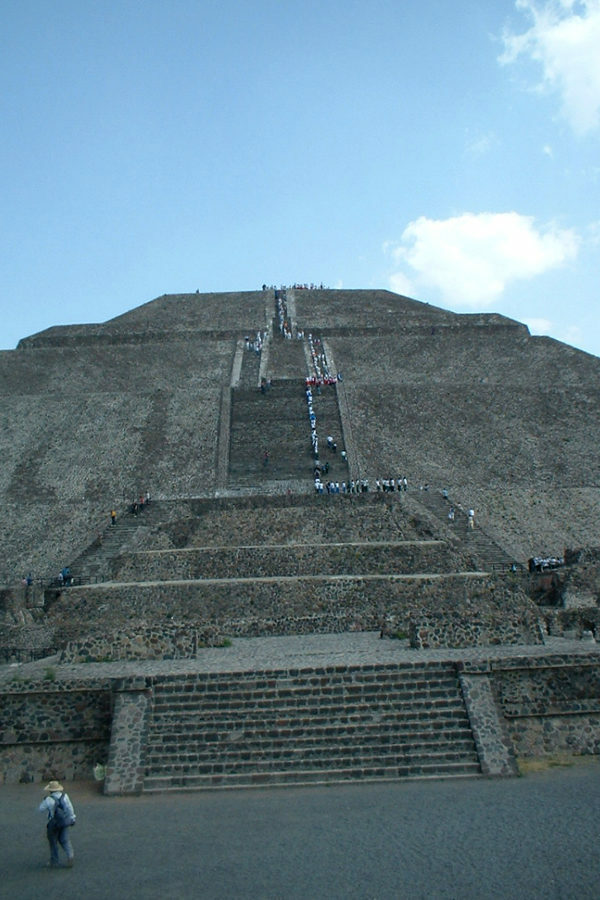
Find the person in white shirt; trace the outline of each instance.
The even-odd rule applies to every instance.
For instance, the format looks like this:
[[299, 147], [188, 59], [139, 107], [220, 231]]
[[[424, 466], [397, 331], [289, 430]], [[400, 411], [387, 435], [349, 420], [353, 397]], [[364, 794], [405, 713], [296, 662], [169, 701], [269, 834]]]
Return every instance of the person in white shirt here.
[[39, 806], [39, 812], [47, 812], [47, 836], [50, 848], [50, 857], [49, 866], [56, 868], [59, 864], [59, 857], [58, 844], [62, 847], [67, 857], [66, 866], [72, 868], [74, 860], [74, 853], [70, 838], [70, 827], [75, 824], [75, 812], [72, 804], [62, 785], [58, 781], [54, 780], [48, 783], [44, 789], [48, 794]]

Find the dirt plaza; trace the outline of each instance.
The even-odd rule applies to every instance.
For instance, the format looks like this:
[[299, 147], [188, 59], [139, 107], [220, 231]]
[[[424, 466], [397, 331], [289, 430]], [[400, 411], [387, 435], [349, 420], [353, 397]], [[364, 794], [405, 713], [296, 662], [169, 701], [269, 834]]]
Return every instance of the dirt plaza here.
[[76, 859], [74, 869], [46, 869], [47, 851], [43, 816], [36, 811], [42, 796], [40, 785], [4, 785], [0, 793], [0, 814], [5, 836], [0, 852], [4, 896], [16, 898], [138, 898], [358, 898], [438, 898], [580, 900], [597, 897], [599, 876], [597, 811], [600, 807], [600, 769], [596, 759], [587, 758], [562, 766], [547, 765], [518, 779], [430, 781], [303, 788], [187, 792], [116, 798], [105, 798], [97, 785], [86, 783], [65, 784], [79, 814], [73, 837]]

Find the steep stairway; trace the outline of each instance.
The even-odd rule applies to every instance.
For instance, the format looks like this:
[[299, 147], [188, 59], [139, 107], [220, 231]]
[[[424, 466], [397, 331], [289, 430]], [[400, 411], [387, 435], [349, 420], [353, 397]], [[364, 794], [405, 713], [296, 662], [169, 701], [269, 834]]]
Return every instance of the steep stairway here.
[[155, 519], [152, 512], [155, 505], [151, 504], [135, 515], [129, 512], [120, 514], [117, 518], [115, 525], [108, 525], [102, 534], [80, 553], [70, 565], [71, 573], [73, 577], [74, 584], [87, 584], [104, 581], [110, 579], [111, 561], [130, 545], [131, 540], [139, 528], [150, 526]]
[[480, 767], [454, 664], [437, 662], [412, 665], [337, 666], [314, 669], [167, 676], [155, 678], [145, 760], [144, 791], [188, 790], [196, 788], [435, 777], [480, 775]]
[[295, 338], [287, 339], [282, 336], [275, 321], [273, 327], [273, 337], [269, 347], [269, 370], [270, 374], [280, 379], [302, 379], [306, 373], [306, 362], [304, 348], [304, 342]]
[[[305, 485], [310, 483], [312, 476], [312, 462], [309, 424], [301, 378], [295, 380], [274, 380], [271, 388], [263, 393], [257, 388], [238, 388], [233, 390], [232, 398], [228, 482], [230, 487], [256, 487], [267, 486], [273, 482], [302, 481]], [[265, 450], [269, 460], [265, 462]]]
[[[455, 533], [461, 540], [464, 546], [477, 560], [481, 569], [488, 571], [505, 571], [509, 569], [515, 560], [481, 529], [477, 522], [472, 530], [468, 529], [468, 517], [464, 511], [455, 506], [455, 519], [452, 527]], [[451, 498], [447, 501], [439, 490], [415, 492], [413, 496], [442, 522], [448, 524], [448, 512], [452, 503]]]

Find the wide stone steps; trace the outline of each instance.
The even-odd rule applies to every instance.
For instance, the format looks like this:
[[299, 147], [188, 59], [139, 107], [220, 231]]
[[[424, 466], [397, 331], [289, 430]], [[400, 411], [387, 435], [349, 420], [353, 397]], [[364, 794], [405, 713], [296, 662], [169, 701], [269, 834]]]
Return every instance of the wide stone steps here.
[[233, 692], [229, 696], [209, 695], [203, 699], [182, 695], [155, 701], [153, 713], [156, 722], [176, 717], [179, 721], [186, 717], [205, 717], [219, 713], [240, 715], [247, 711], [249, 715], [265, 716], [272, 712], [279, 716], [282, 712], [308, 710], [312, 712], [323, 709], [331, 710], [343, 703], [344, 715], [351, 715], [354, 710], [363, 712], [370, 707], [376, 708], [380, 714], [387, 710], [398, 715], [403, 711], [442, 709], [447, 709], [462, 704], [459, 698], [448, 697], [449, 688], [439, 690], [406, 692], [390, 690], [383, 690], [326, 692], [321, 695], [314, 691], [271, 691], [259, 696], [243, 699]]
[[162, 733], [151, 736], [148, 742], [148, 750], [164, 751], [167, 747], [177, 749], [183, 746], [194, 747], [217, 744], [221, 747], [238, 747], [241, 740], [246, 747], [269, 744], [274, 745], [282, 741], [307, 742], [335, 741], [344, 742], [347, 738], [367, 740], [375, 735], [379, 741], [387, 741], [391, 738], [412, 740], [417, 737], [436, 740], [462, 739], [471, 733], [467, 717], [457, 711], [443, 710], [441, 715], [432, 714], [427, 718], [382, 716], [370, 721], [359, 719], [333, 720], [326, 716], [301, 719], [279, 720], [261, 723], [257, 720], [245, 721], [241, 719], [220, 722], [208, 721], [201, 725], [197, 723], [172, 723], [170, 728], [165, 722]]
[[155, 716], [162, 710], [177, 711], [178, 716], [184, 710], [206, 714], [210, 709], [257, 708], [258, 704], [275, 707], [278, 711], [286, 702], [299, 709], [301, 704], [319, 703], [325, 706], [343, 701], [345, 711], [352, 702], [386, 704], [393, 708], [402, 703], [412, 706], [422, 701], [430, 702], [440, 698], [444, 703], [461, 701], [456, 694], [457, 680], [454, 673], [444, 676], [434, 675], [430, 683], [421, 676], [412, 680], [380, 676], [366, 675], [364, 681], [359, 681], [354, 672], [346, 677], [333, 675], [309, 676], [304, 682], [299, 676], [250, 680], [240, 679], [239, 683], [208, 679], [204, 683], [191, 681], [184, 685], [156, 685], [153, 705]]
[[281, 705], [277, 708], [238, 708], [234, 711], [199, 711], [183, 713], [154, 713], [154, 724], [157, 729], [193, 734], [199, 729], [233, 733], [242, 726], [252, 734], [283, 728], [290, 731], [296, 728], [338, 726], [342, 725], [355, 727], [361, 723], [377, 722], [382, 729], [390, 723], [399, 729], [404, 721], [408, 729], [418, 724], [430, 722], [434, 725], [449, 725], [451, 721], [466, 722], [464, 709], [460, 700], [439, 700], [428, 703], [423, 701], [412, 706], [406, 703], [403, 707], [391, 704], [367, 707], [367, 704], [345, 704], [342, 712], [338, 704], [322, 704], [301, 708]]
[[155, 680], [151, 720], [147, 741], [145, 790], [153, 790], [265, 783], [309, 783], [317, 781], [460, 775], [474, 775], [480, 772], [476, 749], [454, 667], [444, 663], [427, 666], [335, 667], [315, 670], [201, 675], [188, 678], [172, 676]]
[[154, 756], [146, 763], [154, 775], [162, 774], [195, 774], [267, 772], [281, 769], [284, 764], [287, 770], [311, 768], [326, 768], [357, 765], [366, 766], [397, 764], [401, 763], [415, 765], [432, 764], [438, 762], [477, 763], [473, 743], [463, 742], [416, 743], [374, 744], [370, 746], [346, 744], [334, 748], [330, 746], [284, 747], [270, 751], [264, 750], [219, 752], [218, 757], [210, 753], [195, 753]]
[[182, 726], [180, 730], [153, 737], [148, 743], [147, 750], [152, 758], [169, 752], [195, 755], [202, 748], [218, 743], [220, 749], [239, 753], [242, 738], [245, 753], [251, 747], [275, 746], [276, 742], [293, 740], [295, 747], [299, 744], [318, 745], [324, 742], [336, 741], [340, 744], [349, 740], [376, 738], [379, 744], [389, 744], [402, 738], [406, 746], [416, 743], [439, 742], [467, 742], [471, 748], [474, 740], [466, 717], [461, 720], [447, 719], [427, 728], [427, 722], [398, 722], [359, 724], [336, 724], [302, 726], [295, 723], [277, 728], [251, 729], [239, 727], [216, 731], [195, 729], [189, 732]]
[[409, 763], [391, 762], [387, 757], [378, 765], [372, 760], [367, 765], [360, 765], [358, 761], [351, 765], [333, 765], [327, 768], [289, 770], [285, 769], [261, 772], [164, 775], [147, 776], [144, 783], [144, 792], [184, 791], [206, 788], [228, 788], [274, 785], [283, 786], [336, 783], [348, 781], [386, 781], [402, 779], [418, 779], [456, 777], [472, 777], [481, 774], [479, 762], [429, 761], [413, 761]]
[[[264, 395], [258, 390], [233, 390], [232, 397], [229, 460], [229, 485], [247, 485], [255, 487], [267, 480], [311, 479], [310, 432], [300, 373], [297, 381], [279, 381]], [[264, 451], [269, 453], [269, 464], [264, 464]]]

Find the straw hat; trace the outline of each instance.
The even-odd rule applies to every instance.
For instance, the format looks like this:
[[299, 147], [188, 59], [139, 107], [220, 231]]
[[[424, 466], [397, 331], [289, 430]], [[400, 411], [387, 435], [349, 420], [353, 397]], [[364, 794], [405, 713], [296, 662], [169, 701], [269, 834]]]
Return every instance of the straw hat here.
[[44, 790], [49, 792], [62, 791], [63, 787], [58, 781], [52, 780], [45, 786]]

